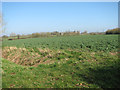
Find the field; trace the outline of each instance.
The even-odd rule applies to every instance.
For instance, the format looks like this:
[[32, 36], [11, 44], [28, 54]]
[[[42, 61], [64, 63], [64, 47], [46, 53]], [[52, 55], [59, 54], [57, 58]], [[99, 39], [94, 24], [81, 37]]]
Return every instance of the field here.
[[120, 62], [118, 58], [118, 35], [78, 35], [74, 36], [64, 36], [50, 37], [32, 38], [28, 39], [12, 40], [9, 41], [4, 39], [2, 47], [3, 48], [2, 57], [2, 70], [3, 68], [2, 75], [2, 82], [3, 88], [120, 88], [120, 81], [119, 79], [120, 75], [119, 70], [120, 72]]

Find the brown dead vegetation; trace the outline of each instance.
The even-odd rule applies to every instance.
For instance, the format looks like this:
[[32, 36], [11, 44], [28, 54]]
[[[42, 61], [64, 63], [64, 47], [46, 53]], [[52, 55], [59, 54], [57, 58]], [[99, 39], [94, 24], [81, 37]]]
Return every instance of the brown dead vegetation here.
[[117, 52], [110, 52], [110, 55], [117, 55], [119, 53]]
[[[3, 51], [2, 54], [3, 52], [2, 57], [17, 64], [23, 65], [26, 66], [37, 66], [42, 63], [42, 64], [46, 64], [53, 63], [53, 60], [49, 60], [52, 58], [53, 58], [55, 53], [51, 50], [49, 49], [42, 49], [38, 48], [38, 49], [40, 53], [45, 54], [43, 55], [38, 54], [38, 52], [35, 52], [32, 48], [32, 52], [31, 53], [28, 49], [24, 48], [10, 47], [4, 47]], [[50, 59], [48, 60], [47, 60], [45, 59]], [[45, 63], [44, 60], [46, 60]]]

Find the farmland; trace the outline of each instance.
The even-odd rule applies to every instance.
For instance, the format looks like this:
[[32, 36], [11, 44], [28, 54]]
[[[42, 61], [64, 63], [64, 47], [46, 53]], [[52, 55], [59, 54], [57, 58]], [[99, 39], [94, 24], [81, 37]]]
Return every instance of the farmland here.
[[2, 54], [3, 60], [2, 58], [3, 66], [3, 74], [2, 78], [3, 78], [2, 82], [3, 88], [57, 88], [108, 88], [113, 87], [111, 88], [119, 87], [120, 82], [119, 78], [120, 74], [119, 75], [120, 68], [119, 64], [120, 64], [118, 57], [118, 35], [77, 35], [73, 36], [62, 36], [50, 37], [32, 38], [28, 39], [10, 40], [12, 41], [4, 40], [2, 46], [3, 50]]
[[4, 41], [3, 43], [3, 47], [10, 46], [20, 47], [27, 48], [33, 48], [35, 47], [45, 49], [43, 48], [56, 49], [62, 49], [60, 50], [69, 48], [72, 49], [87, 49], [95, 51], [116, 51], [118, 47], [118, 35], [80, 35], [76, 36], [74, 36], [70, 37], [72, 36], [51, 37], [47, 38], [49, 37], [36, 38], [26, 39], [24, 41], [24, 39], [12, 41]]

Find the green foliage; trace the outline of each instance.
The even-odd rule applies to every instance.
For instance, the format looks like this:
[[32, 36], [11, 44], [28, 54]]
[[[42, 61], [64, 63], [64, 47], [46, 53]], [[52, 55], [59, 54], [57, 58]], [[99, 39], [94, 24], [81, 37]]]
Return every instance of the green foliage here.
[[[11, 52], [10, 49], [6, 49], [7, 53], [3, 53], [3, 55], [6, 54], [6, 56], [10, 61], [3, 59], [2, 64], [2, 84], [3, 88], [103, 88], [120, 88], [120, 81], [119, 79], [120, 75], [119, 70], [120, 72], [120, 61], [116, 52], [117, 52], [118, 48], [118, 35], [78, 35], [74, 36], [51, 37], [48, 38], [46, 37], [26, 39], [22, 40], [23, 39], [11, 41], [3, 41], [3, 52], [6, 47], [8, 48], [13, 47], [16, 49], [11, 48]], [[30, 65], [28, 66], [21, 66], [25, 63], [28, 63], [29, 61]], [[15, 64], [17, 59], [20, 59], [18, 64]], [[24, 57], [16, 58], [16, 56], [20, 55]], [[35, 64], [38, 63], [35, 67], [31, 66]], [[15, 58], [11, 60], [10, 59], [10, 58]], [[12, 62], [14, 59], [15, 63]], [[40, 61], [40, 63], [37, 62]]]
[[120, 28], [116, 28], [114, 29], [108, 30], [107, 29], [106, 34], [120, 34]]
[[37, 47], [40, 48], [48, 48], [56, 50], [59, 49], [87, 49], [91, 51], [117, 51], [118, 47], [118, 35], [77, 35], [75, 36], [69, 36], [49, 37], [50, 38], [46, 37], [37, 38], [25, 39], [23, 41], [23, 39], [11, 41], [3, 41], [3, 47], [10, 46], [22, 47], [29, 48]]
[[[3, 73], [2, 76], [2, 84], [3, 88], [120, 88], [119, 84], [120, 84], [119, 78], [120, 74], [119, 72], [120, 68], [120, 63], [117, 57], [117, 55], [110, 55], [109, 53], [101, 52], [96, 52], [91, 58], [91, 54], [92, 52], [85, 51], [81, 51], [81, 55], [80, 55], [82, 59], [80, 60], [76, 59], [77, 57], [73, 59], [69, 59], [68, 61], [63, 60], [59, 61], [61, 63], [54, 62], [56, 63], [50, 64], [41, 64], [36, 67], [29, 67], [18, 65], [12, 62], [3, 59], [2, 64]], [[74, 49], [74, 53], [75, 55], [75, 51]]]

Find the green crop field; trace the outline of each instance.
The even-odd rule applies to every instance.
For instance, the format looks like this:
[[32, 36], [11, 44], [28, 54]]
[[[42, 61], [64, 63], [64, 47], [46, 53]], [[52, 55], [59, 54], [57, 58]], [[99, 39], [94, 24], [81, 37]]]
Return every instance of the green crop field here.
[[3, 88], [120, 88], [120, 79], [119, 81], [120, 73], [120, 62], [118, 58], [118, 50], [119, 46], [118, 39], [118, 35], [77, 35], [75, 36], [62, 36], [50, 37], [32, 38], [28, 39], [10, 40], [4, 40], [2, 43], [2, 50], [3, 48], [2, 55], [2, 84]]
[[60, 50], [69, 48], [72, 49], [88, 49], [94, 51], [116, 51], [118, 47], [118, 35], [92, 35], [94, 36], [90, 35], [82, 35], [80, 36], [69, 36], [55, 37], [51, 37], [47, 38], [49, 37], [44, 38], [46, 37], [37, 38], [25, 39], [10, 41], [4, 41], [3, 43], [3, 47], [10, 46], [20, 47], [29, 48], [35, 48], [33, 47], [41, 48], [58, 49], [62, 49]]

